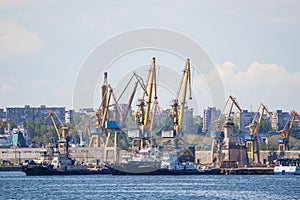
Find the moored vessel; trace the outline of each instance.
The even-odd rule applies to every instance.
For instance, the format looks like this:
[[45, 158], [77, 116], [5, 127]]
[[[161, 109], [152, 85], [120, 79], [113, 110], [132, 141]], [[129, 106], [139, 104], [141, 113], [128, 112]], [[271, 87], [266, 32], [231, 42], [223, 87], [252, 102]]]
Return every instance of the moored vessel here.
[[279, 165], [274, 167], [274, 174], [279, 175], [300, 175], [300, 158], [294, 159], [296, 158], [281, 158], [283, 159], [279, 159], [275, 161], [279, 163]]
[[38, 163], [32, 160], [22, 166], [21, 167], [21, 171], [22, 171], [28, 176], [32, 176], [53, 175], [83, 175], [110, 174], [110, 172], [108, 168], [104, 166], [101, 166], [92, 168], [88, 168], [87, 166], [76, 163], [76, 161], [75, 160], [70, 158], [66, 155], [59, 155], [56, 157], [54, 157], [51, 164], [42, 163]]

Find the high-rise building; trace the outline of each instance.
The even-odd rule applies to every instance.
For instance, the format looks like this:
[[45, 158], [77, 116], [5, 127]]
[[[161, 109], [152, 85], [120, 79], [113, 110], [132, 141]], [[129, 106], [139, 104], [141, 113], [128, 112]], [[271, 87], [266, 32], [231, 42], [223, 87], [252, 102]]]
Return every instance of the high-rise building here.
[[287, 121], [290, 114], [289, 112], [284, 112], [281, 110], [277, 110], [273, 112], [272, 115], [270, 119], [271, 123], [271, 127], [275, 130], [279, 130], [283, 128], [286, 122]]
[[209, 107], [206, 109], [204, 109], [203, 116], [203, 127], [202, 131], [204, 132], [208, 131], [211, 127], [211, 123], [216, 120], [219, 116], [221, 112], [221, 111], [217, 109], [214, 107]]
[[6, 111], [5, 113], [4, 109], [0, 109], [0, 119], [6, 118]]
[[255, 113], [253, 112], [248, 112], [248, 110], [243, 110], [242, 112], [238, 112], [234, 114], [234, 124], [237, 125], [242, 132], [248, 132], [248, 130], [245, 126], [249, 125], [250, 124], [251, 124], [253, 118]]
[[184, 130], [183, 128], [184, 133], [190, 133], [195, 131], [195, 127], [193, 127], [194, 123], [193, 116], [193, 108], [191, 108], [185, 107], [184, 112], [185, 112], [184, 115], [183, 122]]
[[34, 121], [38, 120], [43, 121], [44, 121], [45, 118], [51, 110], [55, 110], [55, 111], [59, 117], [62, 121], [63, 123], [65, 120], [65, 107], [47, 107], [44, 105], [43, 105], [39, 107], [30, 107], [29, 105], [25, 105], [25, 107], [7, 107], [6, 110], [6, 116], [7, 118], [12, 120], [13, 122], [17, 124], [24, 123], [27, 119], [31, 119]]
[[74, 121], [74, 110], [68, 110], [67, 112], [66, 110], [65, 117], [65, 123], [68, 124], [72, 124]]

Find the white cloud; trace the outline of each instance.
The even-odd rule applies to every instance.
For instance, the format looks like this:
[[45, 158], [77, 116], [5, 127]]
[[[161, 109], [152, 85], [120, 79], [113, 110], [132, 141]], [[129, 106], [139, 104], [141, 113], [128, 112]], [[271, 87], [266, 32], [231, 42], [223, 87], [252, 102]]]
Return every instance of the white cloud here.
[[15, 23], [14, 21], [10, 20], [3, 20], [1, 21], [0, 22], [0, 59], [8, 58], [17, 55], [23, 54], [30, 53], [34, 52], [42, 47], [44, 43], [39, 36], [35, 33]]
[[218, 71], [223, 81], [225, 90], [226, 90], [227, 94], [232, 94], [236, 96], [240, 101], [242, 105], [249, 106], [253, 105], [254, 109], [261, 102], [268, 104], [270, 108], [275, 109], [280, 109], [280, 108], [288, 110], [295, 109], [300, 109], [298, 103], [300, 96], [298, 90], [300, 83], [300, 72], [290, 72], [285, 69], [285, 67], [274, 64], [266, 64], [254, 63], [249, 66], [246, 71], [238, 71], [238, 67], [231, 62], [227, 61], [221, 65], [217, 65]]

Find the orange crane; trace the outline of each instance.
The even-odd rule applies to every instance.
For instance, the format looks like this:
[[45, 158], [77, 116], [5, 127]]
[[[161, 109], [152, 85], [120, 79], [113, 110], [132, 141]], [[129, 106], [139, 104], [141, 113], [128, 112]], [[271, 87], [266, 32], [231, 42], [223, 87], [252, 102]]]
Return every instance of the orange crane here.
[[[58, 138], [58, 140], [62, 140], [61, 139], [66, 137], [67, 133], [66, 132], [68, 131], [69, 127], [65, 126], [55, 111], [56, 110], [51, 110], [46, 117], [45, 120], [46, 122], [50, 117], [51, 119], [57, 134]], [[55, 118], [58, 120], [62, 128], [62, 130], [60, 130], [55, 120]]]
[[[297, 113], [298, 112], [292, 111], [289, 116], [288, 120], [287, 120], [285, 125], [283, 129], [278, 132], [281, 133], [281, 138], [278, 139], [279, 146], [278, 147], [278, 151], [283, 151], [283, 152], [290, 149], [289, 143], [289, 139], [292, 128], [295, 120], [297, 119], [299, 123], [299, 117]], [[288, 125], [288, 123], [290, 123], [289, 126]], [[287, 125], [288, 126], [288, 130], [287, 127]]]
[[[261, 103], [252, 121], [252, 123], [245, 127], [249, 129], [249, 136], [245, 137], [246, 141], [246, 145], [248, 153], [248, 157], [249, 157], [251, 162], [255, 162], [260, 163], [259, 146], [258, 139], [259, 141], [258, 134], [259, 130], [263, 116], [263, 114], [266, 112], [270, 117], [271, 115], [266, 106], [262, 103]], [[260, 109], [261, 109], [261, 113], [259, 118], [258, 121], [255, 121]], [[255, 160], [255, 156], [256, 154], [256, 158]]]
[[[45, 121], [51, 118], [53, 124], [55, 129], [58, 136], [58, 152], [61, 154], [67, 155], [68, 157], [68, 141], [69, 143], [68, 131], [69, 127], [65, 126], [55, 111], [56, 110], [51, 110], [48, 114], [45, 119]], [[58, 120], [62, 129], [60, 131], [60, 129], [57, 124], [55, 120], [55, 118]]]
[[112, 93], [112, 89], [110, 85], [108, 83], [108, 79], [107, 72], [105, 72], [104, 75], [104, 83], [102, 87], [102, 99], [99, 107], [96, 112], [96, 115], [98, 128], [99, 132], [101, 129], [104, 133], [105, 130], [104, 129], [105, 120], [106, 121], [108, 117], [109, 104]]
[[237, 102], [236, 98], [235, 98], [230, 95], [229, 96], [224, 106], [220, 115], [216, 121], [215, 122], [217, 126], [217, 130], [219, 133], [222, 129], [221, 126], [221, 122], [222, 112], [223, 114], [229, 102], [230, 101], [231, 101], [230, 106], [227, 113], [225, 117], [225, 123], [227, 120], [227, 122], [231, 120], [231, 115], [234, 104], [235, 105], [237, 109], [241, 112], [243, 111], [240, 107], [238, 103]]
[[105, 123], [108, 119], [109, 105], [113, 90], [108, 82], [108, 75], [106, 71], [104, 74], [104, 79], [102, 87], [102, 95], [100, 104], [95, 114], [96, 118], [97, 129], [92, 129], [94, 130], [98, 130], [95, 132], [91, 132], [91, 135], [89, 143], [89, 147], [100, 147], [100, 146], [105, 144], [105, 138], [104, 138], [107, 134], [107, 132], [105, 128]]

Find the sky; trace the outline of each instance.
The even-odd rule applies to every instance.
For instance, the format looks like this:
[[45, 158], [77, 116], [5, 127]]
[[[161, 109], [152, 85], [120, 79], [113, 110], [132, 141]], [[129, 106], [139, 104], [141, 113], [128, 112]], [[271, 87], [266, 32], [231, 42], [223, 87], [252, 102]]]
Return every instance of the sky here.
[[[179, 0], [169, 1], [165, 0], [125, 1], [75, 1], [67, 0], [63, 1], [49, 0], [40, 1], [36, 0], [0, 0], [0, 108], [11, 107], [21, 107], [25, 105], [38, 106], [42, 105], [53, 106], [64, 106], [69, 109], [73, 109], [73, 91], [79, 73], [84, 62], [95, 48], [112, 37], [126, 31], [148, 27], [152, 27], [176, 31], [190, 38], [202, 47], [215, 65], [223, 84], [225, 97], [229, 95], [235, 96], [243, 109], [256, 110], [261, 102], [267, 105], [270, 111], [281, 109], [286, 111], [295, 110], [300, 111], [299, 97], [300, 75], [299, 68], [300, 36], [300, 2], [296, 0], [235, 1], [231, 0], [220, 1], [216, 0]], [[117, 80], [115, 77], [124, 75], [119, 73], [118, 66], [123, 67], [132, 65], [139, 66], [150, 63], [154, 53], [145, 51], [138, 59], [131, 55], [123, 59], [121, 63], [116, 62], [110, 73], [115, 75], [111, 80]], [[197, 103], [200, 110], [212, 105], [208, 91]], [[166, 65], [172, 65], [173, 56], [155, 53]], [[100, 83], [95, 89], [94, 97], [100, 90]], [[99, 100], [95, 97], [94, 105], [89, 107], [97, 107]], [[164, 101], [165, 107], [171, 102]], [[103, 75], [99, 74], [99, 83]]]

